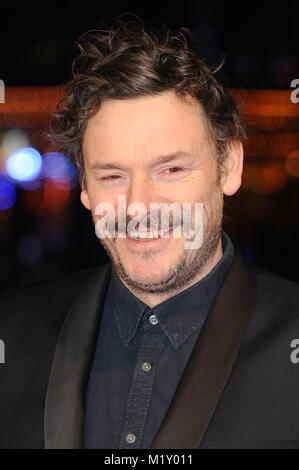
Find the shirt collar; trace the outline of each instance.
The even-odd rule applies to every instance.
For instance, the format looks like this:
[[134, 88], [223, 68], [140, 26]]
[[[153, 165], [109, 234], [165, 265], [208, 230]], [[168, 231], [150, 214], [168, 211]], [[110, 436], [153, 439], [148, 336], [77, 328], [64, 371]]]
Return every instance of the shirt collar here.
[[150, 308], [135, 296], [123, 283], [120, 279], [113, 265], [112, 264], [111, 277], [108, 296], [109, 298], [109, 306], [112, 310], [115, 318], [120, 335], [126, 346], [128, 345], [135, 335], [142, 317], [146, 311], [150, 311]]
[[111, 277], [109, 288], [110, 309], [112, 308], [120, 335], [126, 347], [134, 337], [137, 331], [142, 318], [146, 319], [151, 315], [156, 315], [159, 323], [152, 328], [161, 327], [175, 349], [177, 349], [196, 331], [200, 330], [203, 324], [214, 299], [225, 278], [233, 259], [234, 250], [233, 245], [228, 235], [222, 231], [222, 244], [223, 256], [209, 273], [203, 278], [195, 284], [155, 306], [151, 308], [138, 299], [123, 283], [117, 274], [112, 264]]

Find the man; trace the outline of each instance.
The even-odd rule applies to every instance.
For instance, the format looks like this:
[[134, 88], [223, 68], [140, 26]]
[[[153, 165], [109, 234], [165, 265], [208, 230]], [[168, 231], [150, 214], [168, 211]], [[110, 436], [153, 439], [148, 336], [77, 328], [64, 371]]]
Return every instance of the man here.
[[[6, 347], [6, 363], [1, 366], [0, 441], [1, 448], [104, 448], [108, 449], [175, 448], [299, 448], [298, 366], [294, 340], [299, 336], [298, 285], [249, 265], [222, 230], [223, 197], [233, 195], [241, 185], [245, 132], [234, 103], [199, 57], [199, 51], [188, 30], [149, 27], [138, 20], [125, 21], [120, 19], [110, 27], [80, 38], [80, 51], [73, 64], [73, 77], [68, 85], [66, 98], [58, 107], [51, 134], [58, 147], [72, 158], [79, 168], [82, 186], [81, 201], [91, 213], [97, 233], [112, 261], [107, 265], [18, 289], [1, 300], [1, 335]], [[176, 230], [183, 227], [188, 207], [192, 207], [189, 217], [189, 229], [176, 236]], [[168, 224], [163, 217], [166, 207], [177, 207], [183, 212], [170, 211]], [[121, 200], [126, 206], [125, 216], [120, 210]], [[151, 225], [153, 218], [157, 224], [154, 231]]]

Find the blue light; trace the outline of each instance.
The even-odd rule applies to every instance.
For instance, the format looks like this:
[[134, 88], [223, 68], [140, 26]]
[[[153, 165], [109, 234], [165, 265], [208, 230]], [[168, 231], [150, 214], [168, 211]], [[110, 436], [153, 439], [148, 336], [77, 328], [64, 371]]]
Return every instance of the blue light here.
[[34, 191], [42, 187], [43, 183], [44, 182], [40, 179], [36, 179], [38, 180], [28, 181], [23, 181], [18, 183], [19, 186], [23, 189], [27, 191]]
[[31, 181], [35, 179], [39, 176], [41, 170], [42, 164], [42, 158], [39, 152], [35, 149], [31, 147], [26, 147], [28, 148], [23, 148], [13, 153], [8, 159], [6, 165], [7, 174], [16, 180], [21, 181]]
[[76, 176], [77, 172], [76, 167], [69, 162], [68, 158], [64, 155], [59, 153], [53, 152], [49, 152], [44, 155], [43, 168], [43, 175], [48, 178], [54, 180], [58, 182], [64, 182], [71, 181]]
[[6, 210], [13, 206], [15, 202], [16, 198], [16, 193], [14, 188], [11, 184], [4, 182], [0, 182], [0, 210]]
[[246, 259], [252, 262], [255, 262], [256, 260], [255, 254], [252, 251], [249, 247], [245, 247], [243, 250], [243, 253]]

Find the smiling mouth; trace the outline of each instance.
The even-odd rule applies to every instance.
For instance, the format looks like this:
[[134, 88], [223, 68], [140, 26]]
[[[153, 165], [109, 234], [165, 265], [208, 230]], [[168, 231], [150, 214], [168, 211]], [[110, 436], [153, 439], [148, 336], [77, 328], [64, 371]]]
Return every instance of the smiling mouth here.
[[173, 227], [170, 227], [170, 228], [162, 230], [157, 231], [153, 231], [141, 232], [133, 231], [127, 232], [127, 236], [132, 239], [136, 241], [148, 241], [158, 239], [164, 237], [165, 235], [173, 230]]

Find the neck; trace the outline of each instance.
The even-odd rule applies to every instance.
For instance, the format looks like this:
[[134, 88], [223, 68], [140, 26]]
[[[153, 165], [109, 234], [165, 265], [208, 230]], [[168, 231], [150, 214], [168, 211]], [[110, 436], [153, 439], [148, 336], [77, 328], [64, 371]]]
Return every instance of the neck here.
[[221, 238], [214, 254], [208, 261], [202, 270], [188, 283], [183, 287], [169, 293], [167, 292], [162, 294], [144, 293], [136, 290], [122, 281], [126, 286], [137, 298], [150, 307], [154, 307], [162, 302], [175, 295], [185, 290], [195, 284], [206, 276], [211, 271], [221, 258], [223, 254], [222, 247]]

